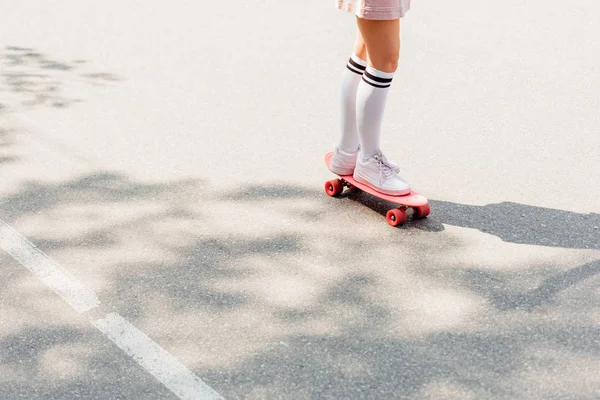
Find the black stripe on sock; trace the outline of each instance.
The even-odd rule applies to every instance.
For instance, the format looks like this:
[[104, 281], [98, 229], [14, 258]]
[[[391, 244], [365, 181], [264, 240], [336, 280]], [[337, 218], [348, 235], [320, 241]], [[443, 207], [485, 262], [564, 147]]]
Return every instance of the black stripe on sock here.
[[387, 88], [391, 86], [391, 83], [386, 85], [378, 85], [373, 83], [369, 81], [363, 76], [362, 80], [368, 84], [374, 87], [379, 88]]
[[394, 78], [382, 78], [375, 76], [371, 74], [367, 71], [365, 71], [365, 75], [370, 79], [377, 82], [382, 83], [391, 83], [393, 79]]
[[349, 64], [350, 64], [357, 69], [364, 72], [366, 70], [366, 66], [363, 66], [357, 63], [351, 58], [349, 60]]
[[348, 64], [347, 63], [347, 68], [351, 71], [359, 75], [363, 75], [363, 72], [362, 71], [358, 71], [356, 70]]

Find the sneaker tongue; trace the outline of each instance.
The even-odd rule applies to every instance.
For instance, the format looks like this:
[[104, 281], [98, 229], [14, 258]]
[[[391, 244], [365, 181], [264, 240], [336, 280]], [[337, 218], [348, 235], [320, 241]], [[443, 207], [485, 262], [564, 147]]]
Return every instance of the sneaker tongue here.
[[383, 155], [381, 155], [381, 158], [384, 163], [385, 164], [396, 173], [399, 173], [400, 169], [398, 165], [393, 162], [389, 160]]

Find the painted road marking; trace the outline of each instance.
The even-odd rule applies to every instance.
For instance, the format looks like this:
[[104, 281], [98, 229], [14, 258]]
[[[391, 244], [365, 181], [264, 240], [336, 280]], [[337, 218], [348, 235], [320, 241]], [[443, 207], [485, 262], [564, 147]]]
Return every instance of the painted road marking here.
[[[103, 318], [90, 321], [93, 325], [143, 368], [181, 399], [210, 400], [223, 399], [222, 397], [165, 350], [117, 313], [112, 313]], [[31, 272], [60, 296], [79, 313], [84, 313], [100, 305], [100, 301], [97, 295], [59, 265], [43, 253], [37, 247], [7, 224], [0, 220], [0, 247]]]
[[84, 313], [96, 307], [100, 304], [100, 300], [95, 293], [84, 285], [67, 271], [61, 267], [48, 257], [29, 241], [5, 223], [0, 220], [0, 246], [17, 261], [23, 266], [29, 270], [43, 282], [66, 301], [70, 306], [80, 313]]
[[224, 399], [189, 370], [185, 366], [134, 326], [118, 314], [112, 313], [103, 318], [91, 322], [123, 351], [131, 357], [141, 366], [160, 381], [181, 399]]

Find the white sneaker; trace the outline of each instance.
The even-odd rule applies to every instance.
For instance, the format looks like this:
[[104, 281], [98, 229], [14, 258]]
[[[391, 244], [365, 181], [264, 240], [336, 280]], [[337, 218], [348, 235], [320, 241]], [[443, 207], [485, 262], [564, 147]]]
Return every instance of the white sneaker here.
[[381, 152], [378, 153], [363, 162], [361, 158], [358, 159], [354, 173], [354, 179], [370, 187], [375, 190], [385, 194], [394, 195], [405, 195], [410, 193], [411, 189], [408, 183], [398, 175], [399, 168], [396, 164], [389, 162]]
[[359, 149], [354, 153], [348, 153], [338, 147], [336, 147], [333, 153], [334, 153], [332, 159], [331, 158], [330, 170], [334, 173], [338, 175], [353, 175], [359, 153]]

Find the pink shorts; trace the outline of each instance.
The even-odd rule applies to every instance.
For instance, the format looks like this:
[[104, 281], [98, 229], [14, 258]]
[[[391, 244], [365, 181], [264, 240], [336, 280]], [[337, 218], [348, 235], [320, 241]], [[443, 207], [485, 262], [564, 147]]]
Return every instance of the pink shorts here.
[[337, 8], [343, 10], [355, 13], [360, 18], [372, 20], [393, 20], [402, 18], [410, 8], [410, 4], [411, 0], [335, 0]]

